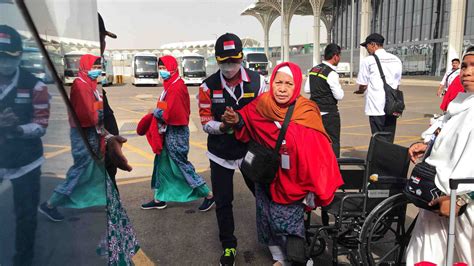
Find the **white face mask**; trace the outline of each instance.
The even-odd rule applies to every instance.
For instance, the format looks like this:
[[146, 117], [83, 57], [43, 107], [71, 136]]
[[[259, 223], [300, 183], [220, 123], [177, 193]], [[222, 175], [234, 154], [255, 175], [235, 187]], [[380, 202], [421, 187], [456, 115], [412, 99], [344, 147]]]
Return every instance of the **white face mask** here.
[[234, 77], [238, 72], [240, 69], [241, 64], [239, 63], [221, 63], [220, 65], [219, 63], [219, 68], [225, 78], [230, 79]]
[[3, 76], [7, 77], [13, 75], [17, 69], [20, 64], [21, 60], [21, 59], [19, 56], [18, 58], [12, 57], [13, 58], [7, 57], [0, 57], [0, 75]]

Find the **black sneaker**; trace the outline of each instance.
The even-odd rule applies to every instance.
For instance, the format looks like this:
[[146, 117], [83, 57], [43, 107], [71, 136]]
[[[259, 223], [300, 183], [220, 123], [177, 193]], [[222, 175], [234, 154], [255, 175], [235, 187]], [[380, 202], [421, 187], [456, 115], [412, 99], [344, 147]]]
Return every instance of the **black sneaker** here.
[[235, 264], [236, 249], [234, 248], [226, 248], [223, 253], [220, 259], [220, 265], [223, 266], [234, 266]]
[[207, 198], [205, 198], [201, 205], [198, 207], [199, 211], [205, 212], [211, 209], [214, 204], [215, 204], [214, 197], [213, 197], [209, 199]]
[[64, 220], [65, 218], [57, 209], [56, 207], [52, 208], [48, 208], [47, 203], [45, 202], [38, 207], [38, 211], [49, 219], [54, 222], [59, 222]]
[[141, 209], [147, 210], [152, 209], [163, 209], [167, 207], [167, 206], [166, 202], [162, 201], [158, 202], [156, 202], [153, 200], [149, 202], [141, 205]]

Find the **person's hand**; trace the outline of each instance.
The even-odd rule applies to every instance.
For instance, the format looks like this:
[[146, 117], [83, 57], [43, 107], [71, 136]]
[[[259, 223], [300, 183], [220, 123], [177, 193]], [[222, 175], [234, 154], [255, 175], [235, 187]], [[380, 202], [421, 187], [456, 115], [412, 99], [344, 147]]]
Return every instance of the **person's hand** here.
[[19, 122], [19, 120], [17, 116], [15, 115], [10, 107], [3, 109], [3, 112], [0, 112], [0, 128], [5, 128], [14, 126], [18, 124]]
[[128, 163], [128, 161], [124, 155], [122, 151], [122, 147], [123, 145], [127, 140], [127, 139], [121, 136], [114, 136], [107, 140], [107, 153], [113, 164], [120, 169], [125, 171], [129, 171], [129, 173], [132, 169], [132, 168]]
[[441, 97], [442, 95], [442, 91], [443, 91], [441, 87], [440, 89], [438, 89], [437, 93], [437, 97]]
[[222, 117], [222, 122], [223, 120], [225, 124], [232, 126], [238, 123], [240, 119], [238, 115], [232, 108], [233, 107], [226, 107], [226, 111], [225, 111], [223, 116]]
[[355, 91], [352, 93], [357, 94], [364, 94], [365, 90], [359, 90], [361, 89]]
[[428, 146], [427, 144], [420, 142], [412, 144], [409, 148], [408, 151], [410, 158], [410, 160], [414, 163], [416, 163], [417, 159], [420, 159], [424, 154]]
[[[429, 206], [434, 206], [438, 204], [439, 204], [439, 209], [434, 211], [435, 212], [439, 214], [440, 216], [449, 217], [450, 207], [450, 196], [443, 196], [434, 200], [429, 203]], [[460, 207], [456, 204], [455, 205], [455, 209], [456, 207], [455, 214], [457, 217], [459, 214]]]

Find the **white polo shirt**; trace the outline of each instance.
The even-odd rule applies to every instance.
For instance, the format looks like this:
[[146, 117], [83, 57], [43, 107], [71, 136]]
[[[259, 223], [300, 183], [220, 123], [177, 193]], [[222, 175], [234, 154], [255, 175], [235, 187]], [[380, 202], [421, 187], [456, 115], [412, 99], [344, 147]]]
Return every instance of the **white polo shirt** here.
[[[384, 109], [385, 103], [385, 92], [383, 86], [383, 82], [376, 62], [374, 56], [368, 56], [361, 61], [357, 81], [358, 85], [367, 85], [367, 89], [365, 93], [365, 97], [366, 101], [365, 106], [365, 114], [368, 116], [380, 116], [385, 115]], [[381, 63], [387, 84], [391, 86], [393, 89], [397, 89], [400, 84], [402, 73], [402, 64], [399, 58], [394, 55], [387, 52], [383, 49], [378, 49], [375, 53], [378, 57]]]
[[451, 70], [446, 72], [441, 82], [440, 81], [440, 85], [443, 85], [445, 90], [447, 91], [447, 90], [451, 84], [454, 79], [459, 75], [460, 71], [459, 67], [457, 70], [451, 69]]

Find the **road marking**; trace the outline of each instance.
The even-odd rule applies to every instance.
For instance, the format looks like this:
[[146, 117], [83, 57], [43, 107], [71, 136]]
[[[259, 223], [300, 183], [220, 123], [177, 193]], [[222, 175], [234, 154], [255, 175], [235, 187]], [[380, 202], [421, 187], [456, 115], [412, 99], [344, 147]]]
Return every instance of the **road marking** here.
[[190, 143], [189, 141], [190, 145], [200, 148], [204, 150], [207, 150], [207, 145], [205, 145], [199, 142], [190, 141]]
[[138, 114], [143, 116], [143, 115], [147, 114], [143, 112], [139, 112], [125, 108], [121, 107], [117, 107], [117, 109], [118, 109], [129, 112]]
[[47, 159], [49, 159], [59, 155], [70, 151], [71, 150], [70, 146], [59, 145], [51, 144], [44, 144], [44, 147], [60, 148], [59, 150], [52, 152], [44, 152], [44, 157]]
[[155, 266], [155, 264], [145, 253], [141, 247], [136, 254], [132, 258], [134, 265], [143, 266]]
[[[120, 181], [120, 180], [117, 181], [117, 185], [123, 185], [139, 183], [152, 180], [151, 179], [151, 176], [148, 176], [144, 177], [140, 177], [124, 180]], [[196, 173], [201, 174], [199, 173], [203, 173], [209, 170], [209, 168], [202, 168], [196, 170]]]
[[[368, 149], [368, 145], [364, 145], [360, 146], [352, 146], [339, 149], [342, 151], [351, 151], [364, 149]], [[421, 139], [421, 137], [412, 137], [402, 140], [398, 140], [394, 141], [395, 144], [399, 144], [409, 142], [416, 141]]]
[[123, 143], [125, 144], [123, 146], [127, 149], [133, 152], [138, 154], [143, 157], [150, 160], [150, 161], [154, 161], [155, 156], [149, 153], [150, 152], [145, 152], [145, 151], [139, 148], [128, 143]]

